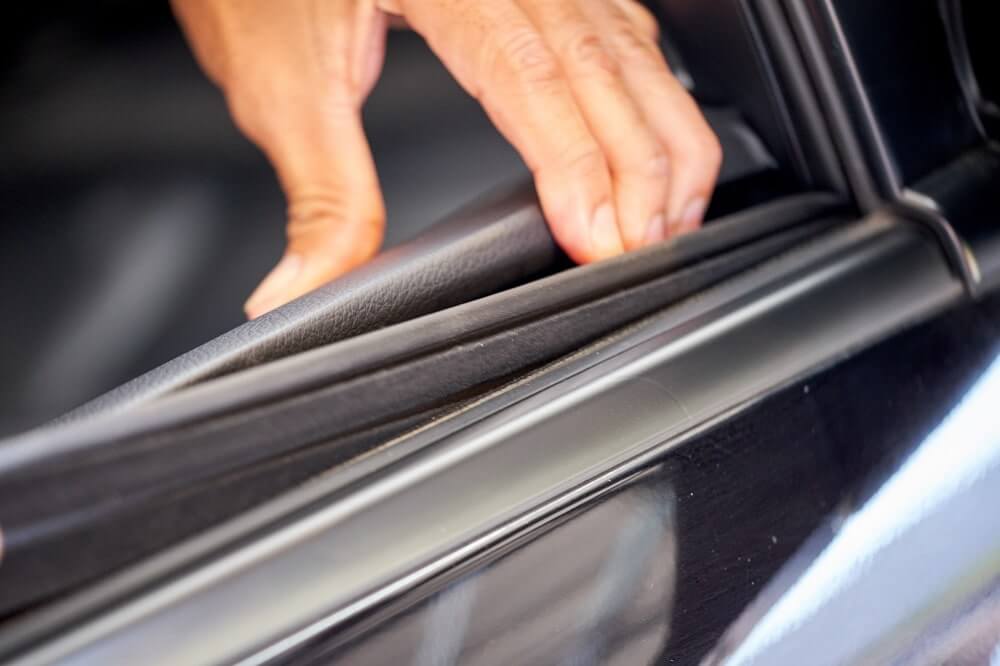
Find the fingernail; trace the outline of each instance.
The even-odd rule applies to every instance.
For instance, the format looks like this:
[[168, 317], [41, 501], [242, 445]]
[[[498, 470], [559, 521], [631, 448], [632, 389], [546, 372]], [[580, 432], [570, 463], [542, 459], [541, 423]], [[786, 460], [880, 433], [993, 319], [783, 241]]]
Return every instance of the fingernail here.
[[601, 259], [619, 254], [624, 250], [614, 211], [609, 202], [598, 207], [593, 216], [591, 224], [591, 239], [593, 252], [596, 258]]
[[663, 214], [658, 214], [650, 220], [647, 228], [645, 244], [654, 244], [663, 241], [667, 236], [667, 231], [665, 217]]
[[686, 232], [695, 231], [700, 225], [707, 210], [708, 205], [706, 199], [698, 198], [689, 203], [683, 211], [677, 227], [682, 232]]
[[252, 294], [245, 304], [245, 309], [254, 317], [271, 309], [266, 307], [271, 302], [281, 298], [282, 294], [292, 286], [302, 270], [305, 260], [299, 255], [294, 253], [285, 255]]

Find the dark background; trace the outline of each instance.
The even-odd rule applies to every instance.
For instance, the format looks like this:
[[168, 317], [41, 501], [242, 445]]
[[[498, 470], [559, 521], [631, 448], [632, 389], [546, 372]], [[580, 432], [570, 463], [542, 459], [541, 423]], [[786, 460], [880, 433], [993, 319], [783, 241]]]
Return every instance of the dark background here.
[[[220, 93], [200, 73], [167, 4], [106, 0], [87, 3], [52, 2], [7, 9], [0, 33], [0, 414], [0, 437], [49, 419], [242, 323], [244, 299], [278, 259], [283, 245], [284, 202], [267, 161], [233, 128]], [[387, 245], [397, 244], [484, 190], [527, 173], [519, 159], [415, 34], [393, 31], [383, 76], [365, 108], [365, 120], [383, 185], [388, 214]]]

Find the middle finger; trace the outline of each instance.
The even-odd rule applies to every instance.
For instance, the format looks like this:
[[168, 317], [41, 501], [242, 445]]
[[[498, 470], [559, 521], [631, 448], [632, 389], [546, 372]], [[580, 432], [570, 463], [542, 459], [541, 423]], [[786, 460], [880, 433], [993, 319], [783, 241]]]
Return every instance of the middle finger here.
[[626, 249], [633, 249], [665, 238], [665, 219], [669, 190], [669, 164], [666, 152], [625, 83], [619, 62], [606, 47], [599, 29], [581, 9], [577, 0], [518, 0], [519, 5], [535, 26], [558, 59], [586, 123], [605, 155], [611, 170], [618, 221]]

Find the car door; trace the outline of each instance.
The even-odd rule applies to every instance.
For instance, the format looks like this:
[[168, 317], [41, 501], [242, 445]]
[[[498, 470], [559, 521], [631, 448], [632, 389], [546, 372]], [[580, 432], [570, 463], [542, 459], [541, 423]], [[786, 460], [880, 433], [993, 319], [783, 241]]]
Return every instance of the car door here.
[[[959, 85], [951, 102], [976, 131], [896, 182], [856, 114], [875, 106], [839, 83], [830, 68], [845, 44], [823, 42], [817, 31], [845, 20], [833, 4], [802, 13], [779, 3], [665, 3], [680, 58], [703, 101], [714, 99], [749, 153], [767, 147], [758, 169], [720, 189], [716, 218], [700, 233], [600, 265], [564, 270], [528, 192], [506, 195], [458, 216], [423, 245], [418, 244], [213, 344], [104, 399], [61, 425], [4, 443], [0, 487], [4, 507], [6, 611], [77, 592], [9, 624], [3, 649], [42, 661], [73, 657], [117, 661], [157, 655], [186, 662], [301, 660], [394, 661], [404, 654], [435, 663], [700, 660], [739, 616], [786, 564], [865, 500], [968, 390], [997, 353], [996, 245], [982, 212], [991, 210], [994, 148]], [[727, 26], [727, 45], [749, 76], [712, 88], [714, 45], [705, 25]], [[362, 308], [376, 294], [390, 304], [388, 319]], [[496, 256], [502, 267], [454, 258]], [[441, 265], [460, 267], [434, 282]]]

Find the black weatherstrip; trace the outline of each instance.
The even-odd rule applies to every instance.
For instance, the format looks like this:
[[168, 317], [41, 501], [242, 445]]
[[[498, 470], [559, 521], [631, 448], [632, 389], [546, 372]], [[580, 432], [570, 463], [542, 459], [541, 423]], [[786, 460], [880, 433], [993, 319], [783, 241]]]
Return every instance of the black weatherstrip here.
[[0, 654], [11, 655], [43, 643], [22, 663], [44, 663], [69, 657], [101, 663], [169, 659], [191, 663], [270, 662], [389, 603], [489, 549], [534, 530], [655, 463], [664, 452], [757, 400], [963, 298], [961, 284], [950, 275], [937, 249], [906, 221], [883, 215], [818, 237], [660, 312], [479, 402], [459, 414], [460, 429], [448, 427], [453, 418], [420, 430], [190, 542], [17, 627], [0, 642]]
[[488, 298], [195, 387], [150, 406], [40, 432], [0, 445], [0, 503], [5, 555], [0, 571], [3, 610], [8, 612], [90, 581], [244, 510], [335, 465], [342, 464], [526, 372], [571, 353], [610, 332], [701, 291], [813, 237], [844, 219], [828, 196], [813, 195], [780, 202], [712, 224], [701, 233], [605, 263], [574, 269]]

